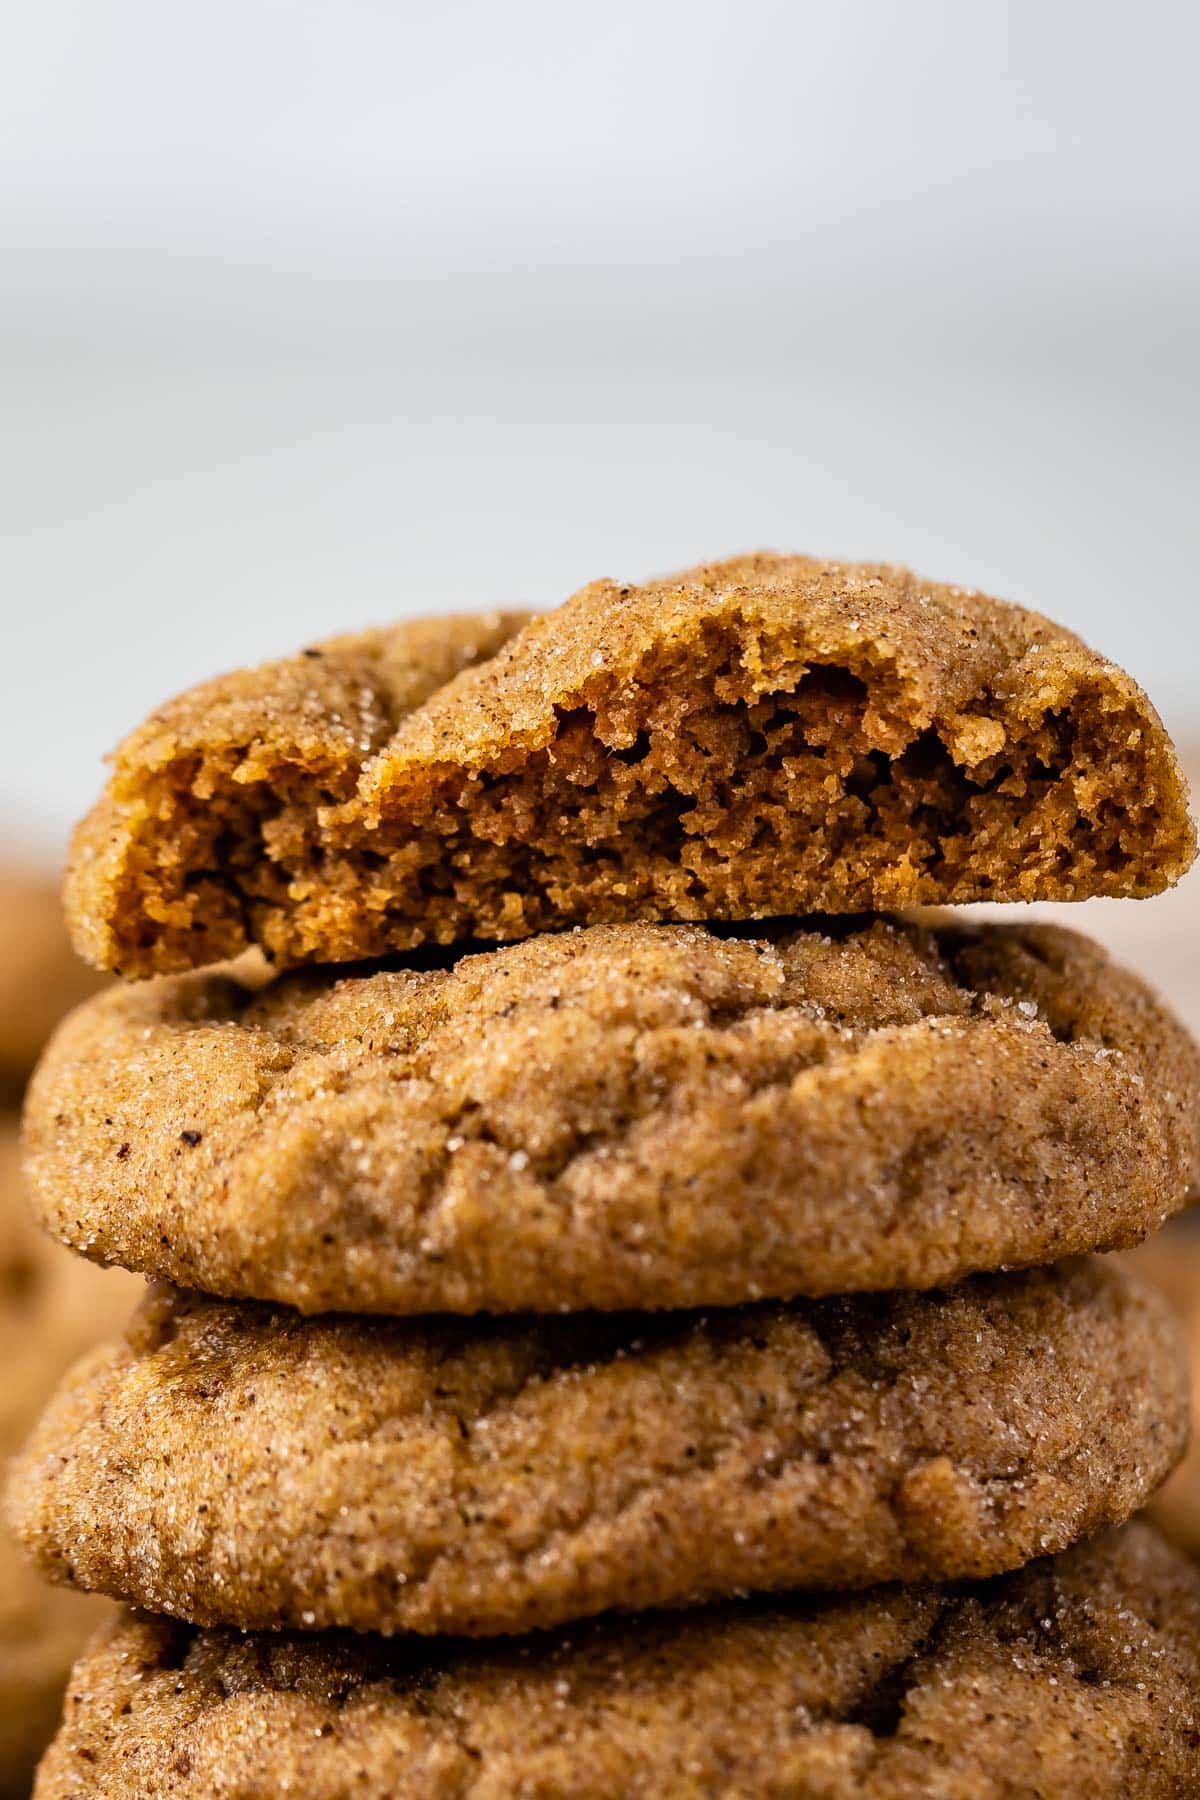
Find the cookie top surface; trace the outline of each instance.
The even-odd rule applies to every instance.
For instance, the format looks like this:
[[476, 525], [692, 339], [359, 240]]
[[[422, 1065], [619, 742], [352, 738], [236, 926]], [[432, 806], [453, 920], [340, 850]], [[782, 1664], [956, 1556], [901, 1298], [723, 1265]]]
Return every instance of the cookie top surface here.
[[0, 1104], [17, 1098], [45, 1042], [62, 1016], [98, 989], [99, 978], [75, 955], [67, 935], [57, 883], [47, 876], [20, 867], [0, 867]]
[[1143, 1525], [1134, 1526], [980, 1587], [889, 1589], [821, 1602], [752, 1603], [691, 1615], [606, 1623], [502, 1646], [426, 1646], [338, 1636], [238, 1636], [129, 1615], [97, 1643], [77, 1671], [62, 1730], [41, 1771], [36, 1800], [263, 1800], [288, 1791], [316, 1800], [394, 1796], [491, 1800], [520, 1793], [617, 1800], [617, 1796], [818, 1795], [830, 1800], [1009, 1800], [1175, 1796], [1192, 1791], [1200, 1745], [1200, 1574]]
[[61, 1030], [34, 1082], [26, 1111], [26, 1170], [35, 1205], [50, 1230], [81, 1251], [212, 1293], [283, 1301], [303, 1309], [409, 1313], [675, 1307], [946, 1282], [976, 1271], [1132, 1243], [1182, 1204], [1196, 1170], [1200, 1107], [1200, 1051], [1150, 991], [1081, 936], [1053, 928], [845, 921], [742, 936], [693, 926], [598, 926], [429, 966], [346, 976], [307, 971], [258, 987], [211, 973], [110, 990]]
[[77, 945], [95, 963], [137, 976], [215, 963], [257, 942], [279, 965], [368, 959], [426, 942], [518, 938], [575, 924], [850, 912], [979, 899], [1029, 900], [1159, 892], [1184, 872], [1196, 848], [1180, 769], [1157, 714], [1131, 678], [1043, 617], [975, 593], [922, 581], [901, 568], [760, 554], [704, 566], [638, 588], [595, 582], [552, 613], [425, 621], [336, 640], [293, 658], [210, 682], [160, 709], [119, 748], [105, 796], [77, 833], [67, 896]]
[[1200, 1558], [1200, 1210], [1173, 1220], [1167, 1230], [1120, 1258], [1123, 1265], [1161, 1289], [1179, 1315], [1187, 1340], [1192, 1373], [1193, 1420], [1192, 1438], [1183, 1462], [1149, 1504], [1152, 1515], [1165, 1534], [1192, 1555]]
[[1095, 1261], [973, 1281], [932, 1295], [896, 1294], [671, 1315], [598, 1315], [487, 1324], [340, 1319], [159, 1292], [122, 1342], [85, 1360], [65, 1382], [13, 1472], [8, 1503], [17, 1531], [46, 1574], [200, 1624], [493, 1634], [553, 1625], [606, 1610], [695, 1603], [744, 1591], [865, 1586], [879, 1581], [992, 1575], [1131, 1515], [1180, 1457], [1190, 1404], [1178, 1329], [1165, 1302], [1153, 1291]]

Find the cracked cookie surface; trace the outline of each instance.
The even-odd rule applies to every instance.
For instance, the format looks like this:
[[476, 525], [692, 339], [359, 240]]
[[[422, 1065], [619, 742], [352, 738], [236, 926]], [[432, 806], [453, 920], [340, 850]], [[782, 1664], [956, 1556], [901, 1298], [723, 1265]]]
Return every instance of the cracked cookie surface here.
[[942, 1283], [980, 1269], [1045, 1263], [1067, 1253], [1132, 1244], [1182, 1204], [1196, 1172], [1200, 1108], [1200, 1052], [1164, 1005], [1087, 939], [1057, 928], [964, 926], [848, 921], [743, 933], [685, 926], [596, 926], [437, 964], [348, 975], [304, 971], [263, 986], [212, 973], [109, 991], [61, 1030], [35, 1079], [25, 1113], [26, 1170], [35, 1207], [54, 1234], [84, 1253], [209, 1292], [327, 1310], [397, 1313], [659, 1308]]
[[138, 976], [210, 964], [258, 943], [278, 965], [367, 959], [428, 942], [518, 938], [579, 923], [868, 911], [930, 903], [1152, 894], [1173, 883], [1196, 849], [1178, 762], [1154, 708], [1125, 673], [1040, 615], [892, 567], [759, 554], [704, 566], [638, 588], [597, 581], [552, 613], [431, 620], [329, 641], [298, 656], [209, 682], [160, 709], [119, 747], [106, 793], [76, 835], [66, 898], [77, 945], [96, 964]]
[[1017, 1275], [982, 1277], [936, 1294], [869, 1296], [674, 1315], [598, 1315], [502, 1322], [305, 1319], [291, 1311], [158, 1291], [121, 1342], [84, 1360], [62, 1386], [11, 1476], [8, 1507], [18, 1533], [45, 1574], [202, 1624], [493, 1634], [524, 1631], [610, 1610], [686, 1604], [741, 1592], [995, 1574], [1130, 1515], [1181, 1456], [1189, 1418], [1187, 1375], [1176, 1321], [1158, 1294], [1093, 1259]]
[[979, 1587], [890, 1589], [820, 1602], [747, 1603], [696, 1615], [603, 1623], [504, 1646], [420, 1645], [359, 1637], [241, 1636], [128, 1615], [96, 1642], [77, 1670], [61, 1731], [42, 1768], [36, 1800], [270, 1800], [287, 1791], [315, 1800], [384, 1800], [401, 1792], [412, 1800], [498, 1800], [518, 1793], [606, 1800], [659, 1797], [823, 1795], [824, 1800], [1075, 1800], [1144, 1800], [1192, 1793], [1200, 1747], [1200, 1574], [1143, 1525], [1133, 1526]]

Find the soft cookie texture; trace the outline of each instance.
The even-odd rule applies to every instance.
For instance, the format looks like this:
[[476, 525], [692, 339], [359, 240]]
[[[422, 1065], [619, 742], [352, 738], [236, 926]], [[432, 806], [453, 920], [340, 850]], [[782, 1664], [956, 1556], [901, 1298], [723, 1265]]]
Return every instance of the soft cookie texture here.
[[96, 964], [138, 976], [213, 963], [257, 942], [279, 964], [370, 958], [430, 941], [516, 938], [577, 923], [855, 911], [982, 899], [1080, 899], [1093, 894], [1151, 895], [1177, 880], [1195, 853], [1182, 776], [1159, 718], [1133, 680], [1046, 618], [980, 594], [924, 581], [897, 567], [761, 554], [704, 566], [638, 588], [597, 581], [552, 613], [410, 623], [316, 646], [302, 655], [210, 682], [162, 708], [120, 746], [106, 794], [76, 835], [67, 899], [77, 945]]
[[[96, 1337], [120, 1328], [143, 1285], [125, 1275], [105, 1275], [63, 1252], [38, 1232], [27, 1212], [18, 1184], [16, 1123], [0, 1119], [0, 1404], [0, 1463], [16, 1451], [62, 1372]], [[38, 1756], [52, 1734], [70, 1666], [106, 1609], [95, 1599], [50, 1588], [36, 1576], [10, 1536], [0, 1530], [0, 1797], [24, 1800]]]
[[342, 1636], [238, 1636], [129, 1615], [99, 1638], [76, 1672], [60, 1733], [41, 1770], [35, 1800], [274, 1800], [286, 1792], [310, 1799], [507, 1800], [516, 1794], [597, 1800], [804, 1795], [838, 1800], [1165, 1800], [1195, 1793], [1200, 1754], [1200, 1574], [1144, 1526], [1136, 1525], [979, 1587], [886, 1589], [857, 1597], [747, 1604], [689, 1616], [605, 1623], [503, 1647], [427, 1646]]
[[1095, 1260], [973, 1281], [939, 1293], [762, 1305], [701, 1315], [600, 1316], [479, 1326], [321, 1318], [164, 1292], [151, 1300], [125, 1342], [83, 1361], [51, 1404], [13, 1476], [8, 1500], [17, 1531], [46, 1574], [197, 1623], [486, 1634], [550, 1626], [606, 1610], [685, 1604], [746, 1591], [995, 1574], [1131, 1515], [1179, 1458], [1186, 1438], [1190, 1401], [1178, 1329], [1163, 1299]]
[[1198, 1162], [1200, 1052], [1164, 1006], [1087, 940], [1065, 930], [843, 921], [738, 935], [692, 926], [610, 926], [559, 934], [441, 965], [357, 973], [303, 972], [264, 986], [210, 973], [110, 991], [60, 1031], [33, 1086], [26, 1114], [27, 1172], [35, 1205], [51, 1231], [84, 1253], [218, 1294], [282, 1301], [310, 1312], [540, 1311], [729, 1304], [760, 1297], [935, 1285], [981, 1269], [1042, 1263], [1071, 1252], [1131, 1244], [1183, 1203]]

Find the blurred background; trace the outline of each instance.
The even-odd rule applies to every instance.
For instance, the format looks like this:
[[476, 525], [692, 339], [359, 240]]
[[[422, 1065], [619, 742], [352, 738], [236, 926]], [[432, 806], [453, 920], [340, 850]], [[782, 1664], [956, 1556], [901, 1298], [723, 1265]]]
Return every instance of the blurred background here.
[[1200, 135], [1194, 96], [1200, 13], [1182, 4], [842, 0], [835, 6], [780, 0], [610, 0], [604, 8], [474, 0], [215, 0], [190, 9], [138, 0], [42, 0], [8, 15], [0, 80], [0, 357], [5, 644], [0, 673], [0, 824], [50, 855], [100, 785], [99, 756], [155, 702], [207, 673], [352, 625], [451, 606], [553, 602], [598, 574], [633, 577], [757, 545], [893, 558], [1042, 607], [1130, 666], [1186, 734], [1200, 655], [1196, 622]]

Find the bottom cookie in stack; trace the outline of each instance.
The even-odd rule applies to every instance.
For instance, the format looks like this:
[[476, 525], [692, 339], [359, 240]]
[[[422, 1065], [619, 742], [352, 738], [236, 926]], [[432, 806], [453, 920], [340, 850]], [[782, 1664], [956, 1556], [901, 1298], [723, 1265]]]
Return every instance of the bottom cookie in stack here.
[[517, 1642], [471, 1646], [331, 1634], [240, 1635], [126, 1613], [103, 1633], [75, 1672], [60, 1733], [42, 1765], [36, 1800], [260, 1800], [287, 1793], [318, 1800], [515, 1796], [805, 1795], [830, 1800], [922, 1800], [941, 1797], [1187, 1795], [1197, 1791], [1200, 1750], [1200, 1574], [1146, 1526], [1137, 1522], [1011, 1575], [973, 1586], [888, 1588], [822, 1600], [749, 1601], [685, 1615], [611, 1619]]

